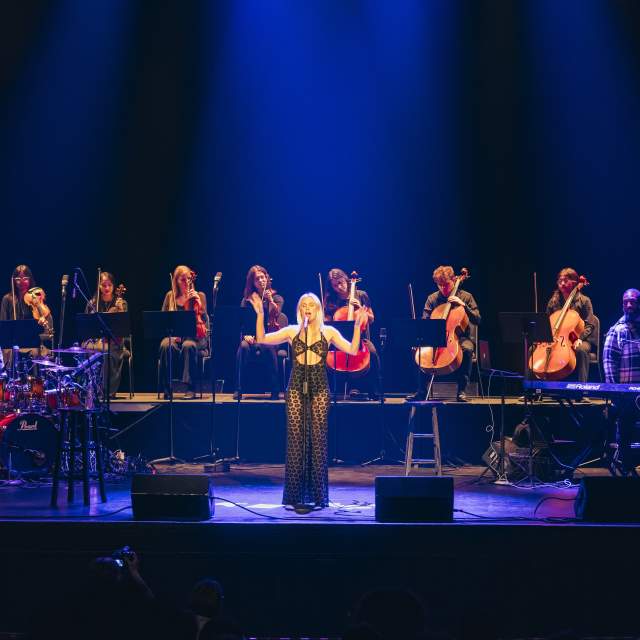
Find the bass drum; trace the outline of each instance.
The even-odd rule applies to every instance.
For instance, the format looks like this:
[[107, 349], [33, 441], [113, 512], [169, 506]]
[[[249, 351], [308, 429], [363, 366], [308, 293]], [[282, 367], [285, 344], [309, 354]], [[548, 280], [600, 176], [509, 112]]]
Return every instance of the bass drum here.
[[0, 460], [6, 468], [10, 468], [22, 473], [48, 473], [53, 467], [59, 432], [58, 426], [48, 417], [35, 413], [12, 413], [0, 418]]

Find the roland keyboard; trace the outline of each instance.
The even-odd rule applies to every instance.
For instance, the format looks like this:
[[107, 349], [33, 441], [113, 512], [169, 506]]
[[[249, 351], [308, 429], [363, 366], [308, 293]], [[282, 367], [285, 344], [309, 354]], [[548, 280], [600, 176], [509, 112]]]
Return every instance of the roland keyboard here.
[[620, 394], [633, 394], [640, 395], [640, 382], [627, 384], [588, 382], [585, 383], [573, 381], [569, 382], [557, 381], [531, 380], [524, 380], [523, 384], [525, 389], [530, 389], [546, 393], [553, 393], [557, 394], [568, 393], [579, 393], [584, 395], [603, 396], [610, 396]]

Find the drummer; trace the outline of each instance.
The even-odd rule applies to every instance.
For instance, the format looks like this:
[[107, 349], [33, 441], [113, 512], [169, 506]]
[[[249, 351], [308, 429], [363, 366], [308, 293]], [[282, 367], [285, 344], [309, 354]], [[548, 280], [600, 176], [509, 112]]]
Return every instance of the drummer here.
[[[30, 319], [34, 318], [32, 307], [25, 302], [25, 294], [36, 285], [31, 269], [26, 265], [22, 264], [17, 266], [13, 271], [11, 279], [10, 291], [4, 295], [0, 304], [0, 320], [19, 320]], [[45, 355], [48, 351], [43, 344], [44, 340], [50, 339], [53, 334], [53, 321], [50, 311], [47, 316], [39, 320], [44, 332], [40, 336], [40, 347], [20, 348], [20, 354], [36, 357]], [[10, 348], [2, 350], [7, 369], [12, 369], [12, 352]]]

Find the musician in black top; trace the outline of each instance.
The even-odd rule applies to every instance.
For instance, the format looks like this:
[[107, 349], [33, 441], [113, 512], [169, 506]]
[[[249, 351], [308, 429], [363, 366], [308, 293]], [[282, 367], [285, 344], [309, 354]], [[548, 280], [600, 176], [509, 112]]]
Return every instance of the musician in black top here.
[[[283, 314], [284, 298], [272, 288], [272, 280], [267, 270], [261, 265], [253, 265], [247, 272], [241, 307], [251, 307], [250, 299], [255, 292], [260, 297], [263, 307], [265, 331], [276, 331], [281, 328], [288, 325], [288, 318]], [[281, 387], [278, 374], [278, 348], [273, 346], [264, 344], [257, 344], [254, 335], [248, 334], [243, 336], [237, 351], [236, 360], [237, 381], [234, 399], [242, 398], [246, 366], [250, 359], [262, 361], [267, 369], [272, 400], [278, 400]]]
[[[570, 308], [576, 311], [585, 323], [585, 329], [571, 347], [575, 350], [576, 360], [576, 371], [567, 377], [567, 380], [576, 379], [582, 383], [588, 380], [590, 357], [589, 355], [597, 343], [597, 337], [593, 334], [594, 328], [592, 301], [579, 290], [571, 303]], [[553, 313], [562, 309], [567, 299], [571, 294], [579, 281], [578, 273], [572, 268], [562, 268], [557, 277], [557, 286], [547, 304], [546, 312], [549, 316]]]
[[[368, 371], [362, 377], [358, 378], [360, 384], [368, 394], [369, 399], [377, 401], [380, 395], [379, 382], [379, 372], [380, 362], [376, 348], [370, 338], [370, 325], [374, 323], [375, 318], [370, 299], [366, 291], [355, 288], [354, 295], [355, 299], [352, 303], [354, 311], [363, 308], [367, 317], [367, 324], [361, 339], [362, 343], [370, 353], [370, 363]], [[344, 271], [338, 268], [331, 268], [328, 273], [324, 296], [324, 305], [325, 321], [330, 322], [339, 308], [349, 306], [350, 279]], [[360, 393], [353, 386], [355, 380], [351, 379], [346, 382], [351, 388], [350, 392], [351, 396], [357, 398]]]
[[[455, 377], [458, 387], [457, 400], [462, 403], [467, 400], [465, 390], [470, 378], [474, 352], [476, 347], [471, 331], [471, 325], [479, 325], [481, 321], [481, 316], [476, 302], [472, 294], [459, 288], [456, 295], [451, 295], [455, 285], [455, 273], [452, 267], [443, 265], [436, 268], [433, 273], [433, 279], [438, 288], [435, 292], [429, 295], [425, 303], [421, 319], [429, 319], [434, 309], [440, 305], [448, 302], [454, 305], [462, 305], [470, 323], [458, 340], [463, 353], [463, 358], [460, 367], [451, 375]], [[426, 400], [426, 388], [429, 378], [427, 374], [420, 370], [418, 392], [406, 398], [411, 401]]]
[[[115, 295], [114, 286], [115, 278], [110, 272], [102, 271], [100, 275], [100, 284], [99, 289], [87, 304], [84, 313], [108, 313], [127, 312], [128, 306], [123, 297]], [[112, 340], [109, 350], [110, 354], [110, 367], [109, 389], [112, 398], [115, 398], [120, 384], [122, 368], [125, 357], [130, 357], [130, 353], [125, 348], [121, 339]], [[89, 350], [106, 353], [107, 347], [99, 337], [84, 341], [83, 346]], [[105, 375], [104, 383], [106, 386], [106, 378], [107, 366], [103, 361], [103, 370]]]
[[[31, 289], [37, 286], [31, 270], [27, 265], [22, 264], [17, 266], [13, 271], [11, 278], [11, 287], [9, 292], [4, 295], [0, 304], [0, 320], [24, 320], [33, 318], [32, 308], [24, 300], [26, 294]], [[39, 319], [43, 332], [40, 336], [41, 344], [39, 348], [21, 348], [19, 353], [35, 357], [49, 352], [42, 342], [50, 340], [53, 334], [53, 320], [50, 312], [46, 317]], [[11, 367], [12, 350], [9, 348], [4, 350], [4, 358], [7, 369]]]
[[[205, 354], [208, 348], [208, 337], [199, 338], [194, 336], [171, 337], [173, 376], [180, 375], [179, 379], [187, 388], [182, 399], [189, 400], [195, 398], [194, 383], [197, 376], [197, 368], [198, 358]], [[195, 301], [199, 301], [202, 315], [206, 317], [207, 304], [204, 292], [195, 290], [193, 283], [194, 273], [188, 266], [180, 265], [175, 268], [172, 277], [172, 289], [166, 293], [162, 307], [162, 311], [191, 311]], [[172, 389], [167, 382], [167, 373], [169, 346], [169, 337], [162, 339], [160, 346], [160, 368], [159, 375], [165, 390], [164, 395], [167, 400]]]

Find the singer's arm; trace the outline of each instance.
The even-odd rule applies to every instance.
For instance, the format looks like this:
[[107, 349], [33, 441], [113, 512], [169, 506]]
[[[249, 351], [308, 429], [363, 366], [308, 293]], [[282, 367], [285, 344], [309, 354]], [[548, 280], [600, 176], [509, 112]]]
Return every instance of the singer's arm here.
[[270, 345], [277, 345], [291, 340], [297, 328], [291, 326], [285, 327], [276, 331], [265, 334], [264, 329], [264, 310], [260, 297], [254, 292], [249, 300], [256, 313], [256, 343]]
[[356, 321], [354, 325], [353, 337], [351, 343], [344, 338], [337, 329], [328, 325], [325, 326], [324, 331], [331, 343], [333, 343], [338, 349], [351, 355], [357, 355], [360, 345], [360, 323]]

